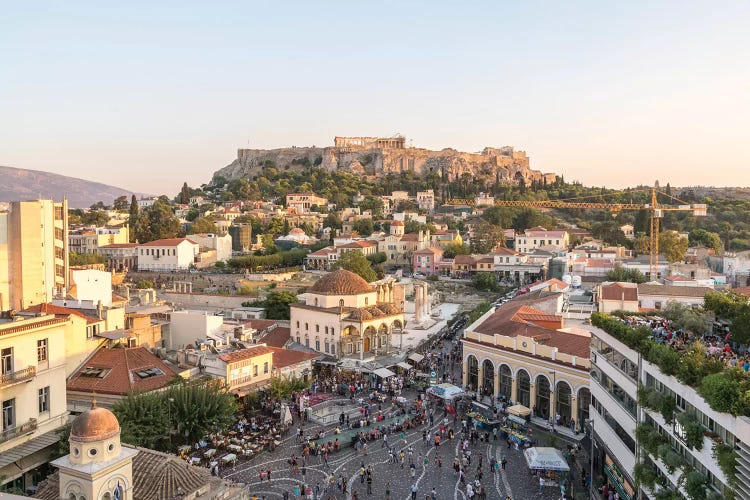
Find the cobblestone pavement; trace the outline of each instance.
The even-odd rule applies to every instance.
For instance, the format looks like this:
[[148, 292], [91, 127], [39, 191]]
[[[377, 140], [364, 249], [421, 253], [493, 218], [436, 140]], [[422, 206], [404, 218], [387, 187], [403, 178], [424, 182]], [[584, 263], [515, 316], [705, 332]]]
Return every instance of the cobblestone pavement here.
[[[354, 448], [348, 447], [330, 455], [327, 466], [316, 457], [308, 457], [303, 477], [302, 470], [293, 471], [287, 461], [292, 454], [301, 455], [301, 446], [295, 442], [294, 430], [290, 430], [275, 451], [263, 453], [249, 461], [221, 470], [220, 476], [245, 484], [248, 490], [259, 498], [272, 499], [282, 498], [285, 491], [293, 499], [295, 486], [299, 486], [302, 492], [307, 484], [314, 489], [314, 499], [340, 500], [356, 498], [389, 499], [412, 499], [412, 485], [417, 484], [417, 500], [429, 498], [434, 487], [437, 500], [468, 500], [465, 485], [461, 483], [452, 466], [458, 452], [460, 432], [456, 429], [456, 440], [445, 439], [438, 448], [430, 440], [423, 442], [422, 433], [424, 429], [437, 431], [439, 418], [435, 415], [435, 425], [430, 427], [429, 422], [405, 433], [406, 445], [414, 448], [414, 478], [407, 458], [402, 469], [401, 463], [390, 463], [390, 455], [380, 441], [369, 443], [367, 456], [363, 451], [355, 452]], [[471, 463], [466, 469], [467, 481], [473, 481], [477, 472], [478, 456], [483, 455], [482, 481], [488, 499], [506, 499], [509, 495], [513, 500], [530, 499], [560, 499], [560, 492], [556, 486], [545, 487], [540, 493], [538, 480], [528, 473], [522, 451], [507, 447], [505, 441], [500, 440], [471, 446]], [[372, 494], [367, 494], [367, 483], [360, 478], [359, 470], [362, 465], [372, 468]], [[503, 455], [507, 460], [506, 468], [493, 475], [488, 461], [493, 457], [499, 460]], [[396, 443], [398, 435], [389, 435], [389, 444], [398, 450], [405, 447], [403, 441]], [[346, 494], [335, 485], [341, 476], [348, 484]], [[303, 431], [307, 435], [320, 429], [318, 425], [306, 424]], [[260, 480], [260, 471], [271, 468], [271, 479]], [[416, 391], [404, 391], [404, 396], [412, 399], [416, 398]], [[454, 370], [460, 376], [461, 365], [457, 363]], [[441, 345], [442, 350], [450, 348], [450, 342]], [[332, 474], [334, 478], [333, 486], [328, 483]], [[326, 427], [326, 432], [332, 429], [334, 425]], [[386, 495], [386, 489], [390, 489], [390, 496]], [[290, 429], [298, 425], [296, 421]]]

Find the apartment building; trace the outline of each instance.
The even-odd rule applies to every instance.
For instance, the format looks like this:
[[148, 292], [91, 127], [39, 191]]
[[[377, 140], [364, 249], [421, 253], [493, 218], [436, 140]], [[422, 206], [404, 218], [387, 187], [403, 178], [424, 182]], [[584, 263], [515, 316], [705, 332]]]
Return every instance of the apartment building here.
[[82, 228], [75, 230], [71, 230], [68, 237], [69, 247], [69, 251], [81, 254], [89, 254], [96, 253], [99, 248], [106, 245], [125, 244], [129, 243], [129, 227], [126, 225], [117, 228], [101, 227]]
[[527, 230], [522, 234], [516, 235], [514, 247], [516, 251], [523, 253], [530, 253], [537, 249], [555, 252], [567, 252], [570, 243], [567, 231], [563, 230], [548, 230], [543, 227], [538, 226]]
[[328, 202], [327, 198], [321, 197], [313, 193], [290, 193], [286, 195], [286, 205], [287, 209], [292, 209], [299, 213], [308, 213], [313, 206], [320, 207], [327, 206]]
[[0, 312], [6, 312], [10, 310], [20, 310], [32, 305], [51, 301], [54, 295], [68, 288], [68, 211], [67, 200], [58, 203], [51, 200], [19, 201], [10, 203], [10, 210], [0, 213]]
[[[594, 439], [594, 460], [599, 466], [594, 475], [603, 475], [613, 484], [623, 499], [637, 497], [636, 470], [647, 485], [649, 476], [656, 479], [655, 486], [646, 486], [643, 492], [646, 497], [654, 497], [658, 490], [668, 489], [693, 499], [696, 489], [703, 498], [726, 497], [732, 487], [736, 498], [750, 498], [750, 419], [742, 414], [736, 416], [713, 409], [696, 389], [663, 372], [657, 365], [648, 361], [637, 351], [629, 347], [617, 337], [599, 328], [591, 327], [591, 423]], [[735, 453], [734, 482], [727, 477], [716, 452]]]
[[16, 487], [24, 491], [45, 478], [35, 470], [47, 462], [57, 449], [58, 438], [56, 431], [67, 423], [66, 394], [65, 378], [66, 374], [66, 360], [65, 331], [71, 319], [45, 315], [38, 317], [0, 323], [0, 403], [2, 414], [0, 433], [0, 486]]
[[190, 266], [195, 264], [199, 253], [199, 245], [190, 239], [186, 238], [172, 238], [152, 241], [138, 246], [138, 270], [145, 271], [168, 271], [187, 270]]

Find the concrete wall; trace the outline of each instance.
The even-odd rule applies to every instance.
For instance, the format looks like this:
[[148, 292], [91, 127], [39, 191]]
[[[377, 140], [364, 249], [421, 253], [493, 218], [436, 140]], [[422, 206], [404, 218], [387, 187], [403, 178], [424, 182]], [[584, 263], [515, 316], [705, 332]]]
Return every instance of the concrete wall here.
[[241, 307], [243, 302], [251, 302], [257, 299], [249, 296], [238, 296], [214, 294], [202, 294], [196, 293], [190, 294], [167, 291], [159, 291], [159, 298], [182, 308], [216, 311], [229, 310]]
[[207, 338], [208, 334], [217, 335], [221, 335], [223, 322], [223, 317], [214, 315], [201, 311], [175, 311], [171, 313], [170, 333], [165, 339], [165, 346], [169, 349], [178, 349], [185, 348], [188, 344], [193, 344], [198, 340], [203, 340]]

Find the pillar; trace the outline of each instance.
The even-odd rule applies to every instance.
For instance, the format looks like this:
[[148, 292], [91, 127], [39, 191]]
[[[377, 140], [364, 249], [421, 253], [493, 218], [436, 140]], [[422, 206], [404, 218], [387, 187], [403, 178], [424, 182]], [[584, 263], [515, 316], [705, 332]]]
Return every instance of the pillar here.
[[516, 402], [518, 401], [517, 396], [517, 379], [516, 377], [512, 377], [511, 390], [511, 394], [505, 396], [510, 400]]
[[534, 410], [536, 403], [536, 386], [534, 382], [530, 380], [530, 402], [529, 400], [530, 409]]
[[576, 396], [575, 395], [571, 395], [571, 417], [575, 424], [574, 431], [580, 426], [580, 424], [578, 420], [578, 401]]
[[465, 389], [468, 383], [468, 376], [467, 361], [465, 358], [462, 367], [462, 385]]
[[483, 386], [483, 361], [479, 360], [478, 361], [477, 380], [477, 384], [475, 388], [475, 389], [478, 393], [478, 389]]
[[494, 371], [493, 384], [493, 402], [494, 402], [498, 394], [499, 390], [499, 369], [496, 368]]
[[549, 417], [552, 422], [556, 421], [555, 420], [556, 410], [556, 388], [551, 388], [550, 393], [549, 403], [550, 407], [549, 412]]

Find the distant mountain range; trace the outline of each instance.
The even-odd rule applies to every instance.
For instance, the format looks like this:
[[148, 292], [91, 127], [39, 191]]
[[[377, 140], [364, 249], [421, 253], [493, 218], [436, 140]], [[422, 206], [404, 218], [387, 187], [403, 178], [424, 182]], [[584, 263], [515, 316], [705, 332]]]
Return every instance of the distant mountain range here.
[[67, 197], [70, 208], [87, 208], [101, 200], [106, 205], [111, 205], [116, 197], [124, 195], [130, 197], [133, 192], [113, 186], [72, 177], [40, 171], [0, 166], [0, 201], [13, 201], [37, 199], [42, 198], [60, 201], [63, 197]]

